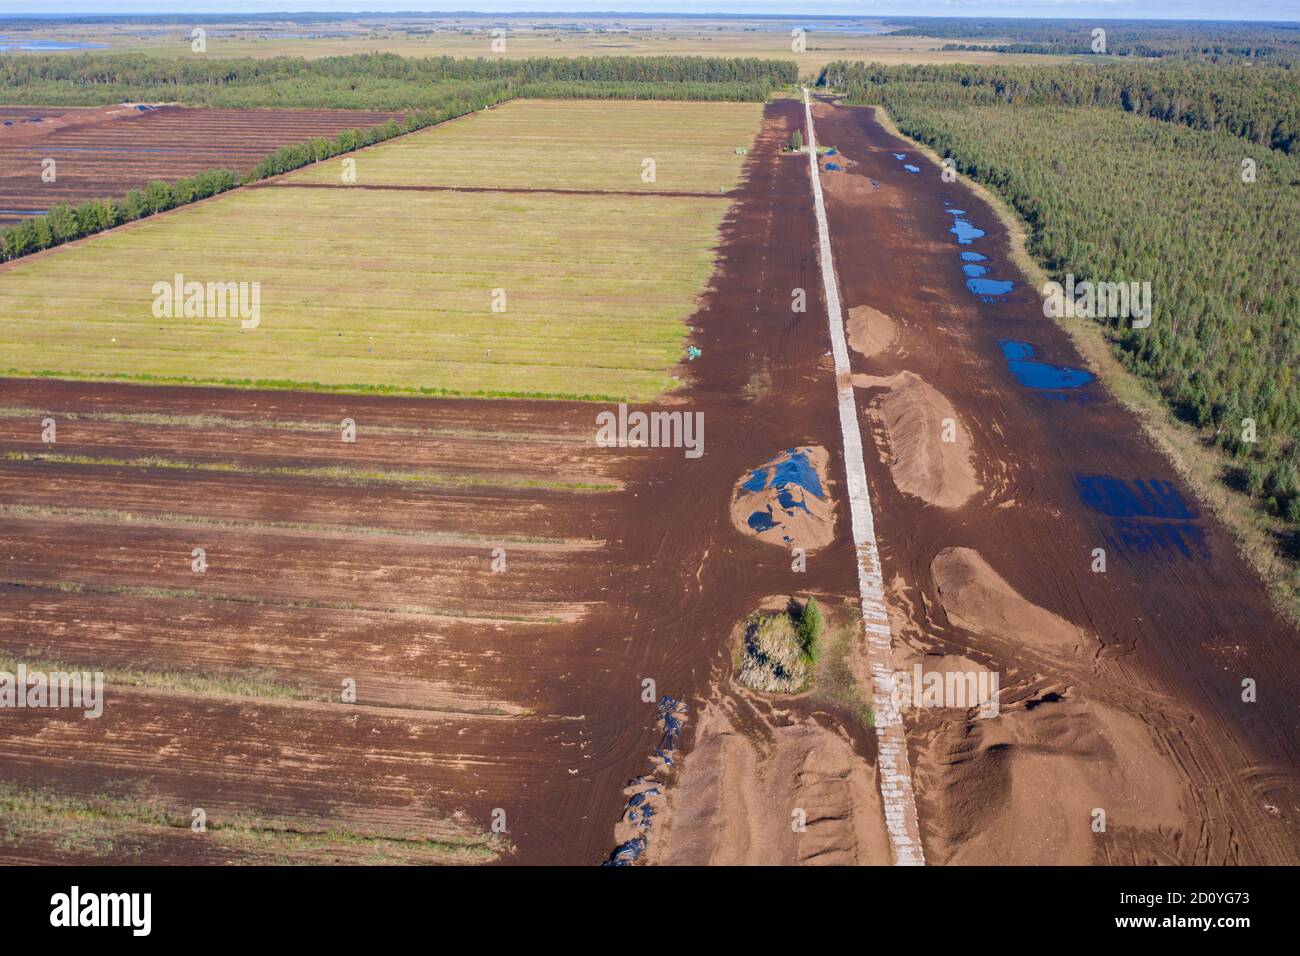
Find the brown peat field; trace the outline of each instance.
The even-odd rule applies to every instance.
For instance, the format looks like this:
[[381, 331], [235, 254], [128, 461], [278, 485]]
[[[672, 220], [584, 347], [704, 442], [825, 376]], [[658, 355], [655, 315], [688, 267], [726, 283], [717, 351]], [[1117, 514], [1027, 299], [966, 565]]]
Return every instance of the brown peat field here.
[[[1277, 863], [1296, 859], [1296, 671], [1287, 631], [1230, 541], [1101, 381], [1056, 398], [1024, 385], [1007, 369], [1001, 339], [1031, 342], [1048, 363], [1080, 362], [1014, 266], [1008, 238], [987, 204], [860, 108], [816, 103], [816, 137], [840, 152], [817, 162], [848, 350], [837, 376], [808, 157], [785, 148], [805, 122], [804, 103], [789, 98], [758, 104], [514, 102], [7, 265], [0, 286], [0, 670], [102, 672], [103, 714], [21, 707], [0, 714], [0, 859], [7, 862], [894, 863], [898, 748], [911, 763], [919, 847], [932, 863]], [[813, 598], [826, 619], [807, 685], [767, 694], [739, 684], [747, 622]], [[899, 673], [999, 674], [998, 719], [956, 707], [903, 708], [900, 736], [881, 745], [879, 667]], [[701, 417], [700, 449], [599, 444], [597, 416], [616, 405]], [[860, 429], [880, 564], [857, 566], [844, 434]], [[965, 283], [953, 209], [980, 225], [979, 255], [1012, 290], [981, 299]], [[864, 627], [863, 580], [882, 587], [882, 622]], [[1276, 690], [1243, 712], [1240, 673]], [[212, 314], [205, 283], [224, 282], [235, 308]], [[1090, 569], [1094, 547], [1111, 554], [1105, 575]], [[774, 468], [799, 477], [777, 495]]]
[[75, 205], [87, 199], [119, 197], [154, 180], [170, 181], [220, 167], [244, 175], [276, 147], [296, 144], [318, 136], [332, 137], [344, 130], [377, 126], [390, 119], [402, 119], [402, 113], [346, 110], [260, 110], [189, 108], [173, 105], [121, 104], [105, 107], [0, 107], [0, 213], [0, 225], [9, 225], [61, 203]]

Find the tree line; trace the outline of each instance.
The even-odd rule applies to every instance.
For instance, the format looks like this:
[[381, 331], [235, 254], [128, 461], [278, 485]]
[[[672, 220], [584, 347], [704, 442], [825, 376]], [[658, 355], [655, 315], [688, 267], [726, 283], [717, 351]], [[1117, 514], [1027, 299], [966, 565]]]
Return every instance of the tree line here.
[[136, 54], [94, 54], [0, 57], [0, 97], [32, 105], [98, 105], [111, 102], [158, 101], [229, 108], [347, 108], [389, 110], [435, 107], [446, 90], [477, 90], [488, 84], [576, 83], [728, 85], [748, 98], [762, 98], [773, 89], [797, 82], [798, 70], [794, 61], [673, 56], [652, 57], [500, 58], [407, 57], [377, 53], [307, 59], [296, 57], [217, 59], [198, 58], [168, 59]]
[[1106, 32], [1105, 55], [1144, 58], [1204, 59], [1219, 62], [1235, 60], [1268, 60], [1286, 64], [1300, 63], [1300, 25], [1289, 23], [1208, 22], [1147, 20], [980, 18], [889, 18], [903, 27], [895, 35], [920, 36], [967, 41], [945, 45], [946, 49], [993, 49], [1001, 52], [1049, 54], [1092, 54], [1092, 30], [1100, 28]]
[[1217, 66], [1188, 63], [1080, 64], [1053, 66], [993, 65], [936, 65], [894, 66], [839, 61], [826, 65], [817, 82], [845, 91], [857, 102], [884, 105], [903, 85], [928, 86], [923, 92], [928, 102], [956, 107], [1006, 104], [1035, 105], [1098, 106], [1119, 109], [1202, 130], [1225, 130], [1252, 143], [1288, 152], [1300, 151], [1300, 72], [1278, 67], [1248, 66]]

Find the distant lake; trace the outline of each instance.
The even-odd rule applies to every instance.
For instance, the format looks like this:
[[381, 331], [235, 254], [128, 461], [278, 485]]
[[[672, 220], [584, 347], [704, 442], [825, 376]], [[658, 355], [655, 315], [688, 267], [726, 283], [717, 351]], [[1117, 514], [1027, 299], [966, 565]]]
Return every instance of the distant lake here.
[[[0, 42], [0, 52], [14, 51], [49, 52], [82, 49], [94, 49], [107, 48], [108, 44], [89, 42], [53, 40], [34, 40], [22, 42]], [[0, 41], [7, 41], [11, 38], [0, 37]]]

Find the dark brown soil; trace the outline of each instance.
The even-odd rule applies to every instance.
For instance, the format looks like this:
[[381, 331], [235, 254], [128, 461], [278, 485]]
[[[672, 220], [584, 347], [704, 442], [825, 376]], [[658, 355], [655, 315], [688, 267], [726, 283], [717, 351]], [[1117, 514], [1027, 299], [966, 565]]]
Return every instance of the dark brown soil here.
[[[217, 167], [245, 174], [276, 148], [322, 136], [331, 138], [347, 128], [371, 128], [403, 113], [343, 110], [246, 110], [165, 106], [143, 112], [122, 106], [101, 108], [62, 108], [0, 107], [0, 118], [14, 121], [16, 125], [0, 128], [0, 225], [8, 225], [60, 203], [76, 204], [90, 198], [119, 198], [153, 180], [171, 181]], [[43, 159], [55, 159], [55, 182], [42, 180]], [[43, 118], [41, 123], [29, 122], [35, 115]]]

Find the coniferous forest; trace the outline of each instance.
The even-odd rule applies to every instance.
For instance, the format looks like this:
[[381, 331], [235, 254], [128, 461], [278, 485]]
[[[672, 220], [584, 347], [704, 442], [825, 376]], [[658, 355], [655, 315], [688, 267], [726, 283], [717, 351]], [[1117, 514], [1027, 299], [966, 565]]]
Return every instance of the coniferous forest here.
[[507, 98], [527, 89], [537, 96], [561, 88], [564, 96], [606, 95], [615, 88], [634, 98], [762, 100], [776, 87], [794, 83], [799, 78], [794, 62], [745, 58], [665, 57], [605, 57], [498, 59], [438, 57], [414, 58], [388, 52], [307, 59], [296, 57], [185, 60], [156, 58], [139, 54], [94, 54], [0, 57], [0, 98], [36, 105], [97, 105], [109, 102], [158, 101], [227, 108], [369, 109], [376, 110], [438, 109], [457, 96], [476, 98], [489, 91], [501, 91]]

